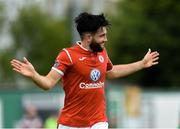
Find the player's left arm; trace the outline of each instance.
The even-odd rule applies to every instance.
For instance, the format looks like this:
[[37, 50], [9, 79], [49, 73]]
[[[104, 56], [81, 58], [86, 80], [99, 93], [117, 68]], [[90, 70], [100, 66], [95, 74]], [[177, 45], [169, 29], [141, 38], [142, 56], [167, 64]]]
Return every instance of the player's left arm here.
[[116, 65], [113, 66], [112, 70], [111, 70], [106, 73], [106, 77], [109, 79], [112, 79], [126, 76], [142, 69], [151, 67], [152, 66], [158, 64], [159, 54], [157, 51], [151, 52], [150, 48], [142, 60], [132, 63], [128, 64]]

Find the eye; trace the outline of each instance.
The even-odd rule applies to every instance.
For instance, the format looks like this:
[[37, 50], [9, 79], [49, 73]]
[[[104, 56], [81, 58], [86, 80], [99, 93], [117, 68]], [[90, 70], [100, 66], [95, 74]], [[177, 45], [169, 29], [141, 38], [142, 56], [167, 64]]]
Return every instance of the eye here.
[[103, 35], [100, 35], [100, 37], [105, 37], [105, 34], [101, 34]]

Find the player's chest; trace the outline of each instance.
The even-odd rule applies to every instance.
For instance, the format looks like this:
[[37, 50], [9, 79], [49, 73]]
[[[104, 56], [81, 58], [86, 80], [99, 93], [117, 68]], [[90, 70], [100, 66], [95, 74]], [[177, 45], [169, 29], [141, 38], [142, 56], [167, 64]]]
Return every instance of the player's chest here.
[[102, 75], [106, 73], [107, 64], [107, 60], [103, 54], [91, 55], [86, 55], [80, 54], [76, 56], [75, 59], [73, 66], [74, 71], [84, 76], [91, 74], [92, 74], [92, 72], [95, 74], [100, 74]]

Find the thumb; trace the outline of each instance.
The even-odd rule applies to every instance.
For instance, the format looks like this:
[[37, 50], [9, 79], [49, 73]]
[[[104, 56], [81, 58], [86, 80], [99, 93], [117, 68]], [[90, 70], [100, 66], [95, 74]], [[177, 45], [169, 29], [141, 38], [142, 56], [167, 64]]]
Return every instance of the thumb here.
[[29, 62], [26, 57], [23, 57], [23, 61], [26, 63], [30, 63]]
[[145, 54], [148, 55], [151, 53], [151, 49], [149, 48], [147, 53]]

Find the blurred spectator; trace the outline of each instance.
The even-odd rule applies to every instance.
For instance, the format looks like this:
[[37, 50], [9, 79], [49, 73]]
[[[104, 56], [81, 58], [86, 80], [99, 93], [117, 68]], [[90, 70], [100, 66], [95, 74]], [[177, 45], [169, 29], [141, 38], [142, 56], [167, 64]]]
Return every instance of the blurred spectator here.
[[57, 128], [57, 115], [58, 114], [54, 113], [51, 115], [45, 120], [44, 127], [48, 129], [53, 129]]
[[41, 119], [38, 115], [37, 110], [34, 106], [30, 105], [29, 105], [25, 107], [25, 114], [22, 119], [19, 120], [16, 125], [16, 128], [42, 128], [42, 126], [43, 124]]
[[126, 116], [124, 126], [127, 128], [140, 128], [141, 126], [141, 120], [142, 122], [141, 117], [141, 90], [138, 86], [134, 85], [131, 85], [126, 88], [125, 98], [125, 102]]

